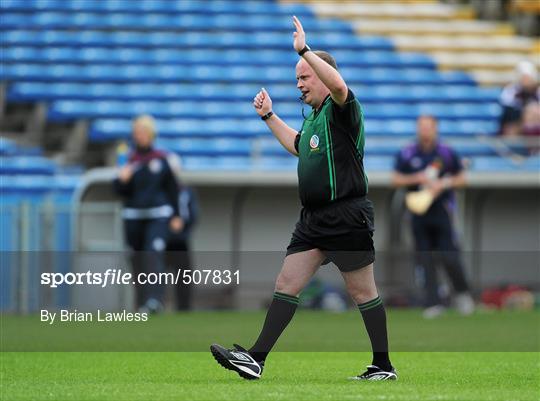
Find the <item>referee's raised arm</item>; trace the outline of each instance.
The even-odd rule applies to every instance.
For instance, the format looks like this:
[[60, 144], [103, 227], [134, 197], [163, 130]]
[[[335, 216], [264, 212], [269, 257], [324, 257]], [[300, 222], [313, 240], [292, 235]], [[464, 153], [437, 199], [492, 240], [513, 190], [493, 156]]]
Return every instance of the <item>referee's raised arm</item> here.
[[317, 55], [309, 50], [311, 50], [306, 43], [306, 35], [299, 19], [295, 16], [293, 16], [293, 22], [296, 30], [293, 35], [294, 39], [293, 45], [298, 54], [306, 61], [324, 85], [330, 92], [330, 94], [335, 103], [341, 106], [346, 102], [348, 91], [347, 85], [337, 70]]
[[298, 155], [298, 154], [295, 148], [295, 139], [298, 134], [298, 132], [289, 126], [272, 111], [272, 101], [268, 93], [265, 88], [262, 88], [254, 98], [253, 105], [257, 113], [270, 129], [274, 135], [285, 149], [294, 155]]

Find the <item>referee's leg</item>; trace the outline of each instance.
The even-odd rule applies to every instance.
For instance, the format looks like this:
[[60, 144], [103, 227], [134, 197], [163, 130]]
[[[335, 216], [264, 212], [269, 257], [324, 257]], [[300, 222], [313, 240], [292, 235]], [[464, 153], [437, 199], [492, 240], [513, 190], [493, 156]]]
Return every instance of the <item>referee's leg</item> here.
[[306, 251], [290, 254], [285, 258], [281, 271], [277, 278], [272, 302], [268, 310], [264, 324], [260, 334], [256, 342], [249, 350], [254, 359], [259, 362], [264, 362], [268, 354], [292, 318], [297, 308], [299, 299], [298, 296], [325, 259], [324, 253], [317, 249], [311, 249]]
[[281, 270], [276, 280], [275, 291], [281, 293], [293, 296], [298, 296], [302, 290], [308, 283], [325, 259], [325, 255], [318, 249], [312, 249], [288, 255], [285, 259]]
[[356, 304], [361, 304], [369, 301], [377, 297], [378, 295], [377, 289], [375, 283], [373, 269], [373, 263], [367, 266], [356, 270], [341, 273], [344, 279], [348, 293], [352, 297]]
[[388, 372], [393, 370], [389, 357], [386, 317], [384, 306], [378, 294], [374, 278], [373, 268], [373, 264], [351, 271], [341, 272], [345, 282], [347, 290], [357, 305], [360, 311], [367, 331], [370, 339], [373, 355], [372, 365]]

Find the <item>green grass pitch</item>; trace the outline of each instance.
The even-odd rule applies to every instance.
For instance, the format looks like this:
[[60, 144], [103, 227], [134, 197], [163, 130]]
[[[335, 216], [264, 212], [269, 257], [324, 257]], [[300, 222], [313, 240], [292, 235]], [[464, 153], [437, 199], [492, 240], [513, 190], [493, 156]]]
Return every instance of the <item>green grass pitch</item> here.
[[[160, 316], [148, 322], [147, 330], [154, 326], [168, 346], [174, 346], [173, 338], [185, 349], [191, 348], [197, 352], [1, 352], [0, 400], [9, 400], [305, 400], [538, 400], [540, 392], [540, 354], [538, 350], [538, 312], [510, 313], [466, 318], [450, 315], [435, 322], [421, 320], [419, 311], [389, 311], [391, 338], [399, 351], [391, 354], [400, 376], [398, 382], [376, 382], [370, 383], [350, 381], [346, 377], [358, 374], [370, 360], [370, 352], [336, 351], [330, 351], [332, 340], [321, 341], [323, 352], [312, 352], [316, 335], [327, 336], [333, 331], [318, 333], [313, 328], [332, 326], [337, 341], [345, 341], [350, 337], [350, 344], [365, 350], [366, 341], [357, 313], [334, 314], [301, 311], [287, 330], [276, 351], [269, 356], [262, 379], [258, 381], [244, 381], [236, 373], [220, 368], [207, 350], [202, 352], [201, 345], [211, 339], [228, 346], [229, 336], [245, 333], [240, 340], [247, 346], [257, 332], [264, 317], [263, 312], [210, 312]], [[516, 344], [524, 333], [529, 333], [522, 352], [502, 352], [509, 344], [500, 339], [501, 352], [437, 352], [430, 349], [444, 345], [433, 338], [425, 338], [429, 346], [422, 352], [413, 350], [422, 348], [417, 342], [407, 350], [406, 343], [397, 341], [401, 329], [406, 338], [412, 339], [409, 329], [427, 336], [435, 327], [441, 327], [443, 332], [452, 327], [465, 338], [485, 334], [483, 330], [498, 326], [502, 332], [509, 322], [517, 325], [512, 341]], [[2, 351], [9, 350], [25, 344], [29, 350], [31, 339], [36, 340], [40, 324], [35, 316], [28, 317], [2, 316]], [[106, 350], [112, 337], [97, 338], [92, 332], [89, 349], [98, 349], [100, 343]], [[463, 342], [463, 349], [481, 349], [479, 343]], [[10, 330], [17, 328], [20, 343], [15, 343]], [[33, 328], [34, 335], [25, 337], [25, 332]], [[284, 352], [294, 348], [303, 349], [303, 352]], [[242, 327], [238, 332], [231, 331], [231, 327]]]

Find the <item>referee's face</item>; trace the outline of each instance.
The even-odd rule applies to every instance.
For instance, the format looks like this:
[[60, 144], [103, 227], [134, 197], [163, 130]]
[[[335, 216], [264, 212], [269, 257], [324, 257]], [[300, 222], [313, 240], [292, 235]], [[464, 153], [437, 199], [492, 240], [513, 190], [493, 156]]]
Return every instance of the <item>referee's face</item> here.
[[301, 59], [296, 66], [296, 71], [297, 87], [300, 91], [302, 93], [303, 101], [313, 107], [318, 108], [329, 93], [329, 90], [318, 77], [310, 66], [305, 60]]

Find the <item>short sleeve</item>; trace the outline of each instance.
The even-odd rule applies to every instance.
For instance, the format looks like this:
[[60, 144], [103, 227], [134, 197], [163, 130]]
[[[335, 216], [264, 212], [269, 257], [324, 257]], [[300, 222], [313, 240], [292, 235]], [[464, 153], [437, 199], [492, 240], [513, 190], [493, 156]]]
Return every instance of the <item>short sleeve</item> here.
[[352, 90], [349, 87], [345, 103], [341, 106], [337, 104], [332, 100], [333, 108], [332, 117], [335, 122], [340, 122], [347, 126], [354, 126], [360, 124], [362, 116], [361, 109], [360, 105], [355, 96]]
[[302, 134], [298, 133], [295, 138], [294, 143], [294, 149], [295, 149], [298, 154], [299, 152], [299, 143], [301, 135]]

